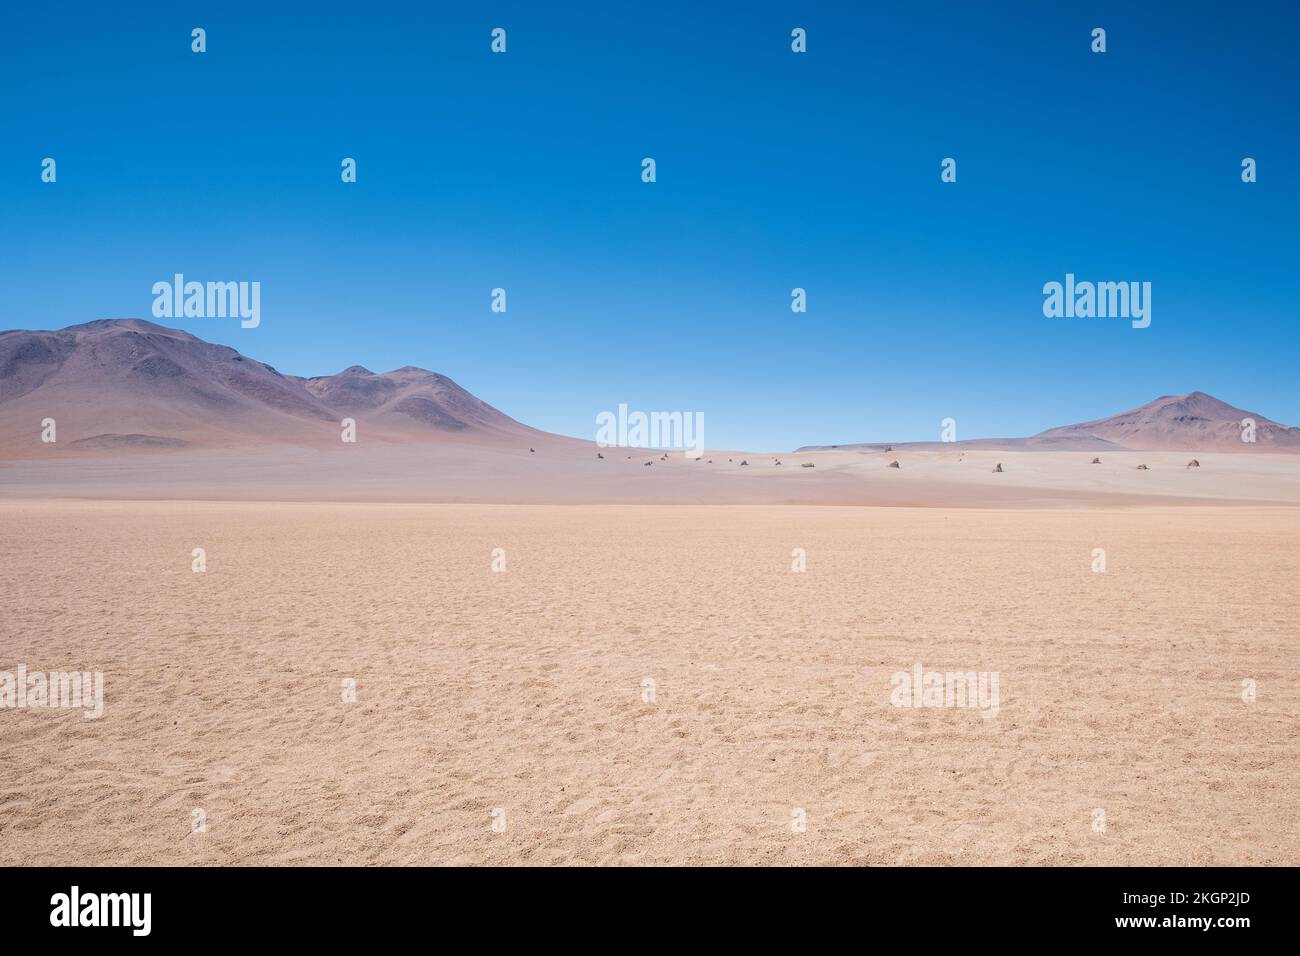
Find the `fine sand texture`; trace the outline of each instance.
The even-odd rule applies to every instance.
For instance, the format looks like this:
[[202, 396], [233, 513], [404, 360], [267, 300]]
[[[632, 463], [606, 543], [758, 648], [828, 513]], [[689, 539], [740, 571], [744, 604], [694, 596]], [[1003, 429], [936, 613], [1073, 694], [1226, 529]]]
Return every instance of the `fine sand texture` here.
[[[999, 509], [739, 506], [564, 505], [56, 500], [0, 500], [0, 671], [102, 670], [106, 695], [100, 720], [66, 710], [0, 708], [0, 864], [1295, 864], [1300, 861], [1300, 587], [1300, 509], [1243, 506]], [[996, 673], [998, 708], [894, 706], [891, 674], [923, 670]], [[206, 549], [206, 572], [192, 571], [192, 550]], [[355, 680], [356, 702], [344, 702], [345, 681]]]

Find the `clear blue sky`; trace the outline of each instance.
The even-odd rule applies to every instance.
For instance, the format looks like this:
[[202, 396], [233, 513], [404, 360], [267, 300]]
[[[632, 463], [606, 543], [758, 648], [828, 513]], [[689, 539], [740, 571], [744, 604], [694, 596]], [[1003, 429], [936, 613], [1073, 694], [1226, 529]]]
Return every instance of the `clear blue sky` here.
[[[665, 3], [305, 4], [292, 15], [271, 4], [7, 4], [0, 27], [0, 270], [5, 299], [0, 328], [55, 328], [100, 317], [149, 316], [152, 283], [171, 277], [262, 282], [262, 326], [250, 331], [222, 318], [171, 322], [296, 374], [330, 374], [356, 362], [380, 371], [411, 364], [441, 371], [504, 411], [540, 428], [592, 438], [596, 413], [625, 402], [635, 409], [703, 411], [708, 446], [781, 449], [811, 443], [937, 438], [941, 417], [957, 418], [959, 438], [1023, 434], [1132, 407], [1161, 394], [1199, 389], [1291, 424], [1300, 424], [1296, 330], [1300, 320], [1300, 4], [1278, 3]], [[1070, 270], [1082, 279], [1151, 281], [1153, 325], [1144, 331], [1117, 320], [1043, 318], [1041, 286]], [[791, 287], [808, 289], [808, 313], [789, 312]], [[340, 183], [341, 157], [358, 159], [358, 183]], [[1259, 183], [1240, 183], [1242, 157], [1258, 159]], [[958, 183], [940, 183], [940, 159], [958, 159]], [[509, 313], [490, 312], [489, 291], [507, 288]], [[489, 31], [508, 30], [508, 53], [491, 55]], [[189, 52], [193, 26], [207, 28], [208, 53]], [[657, 159], [658, 183], [640, 182], [641, 157]], [[792, 54], [788, 34], [807, 28], [809, 53]], [[1108, 53], [1089, 51], [1094, 26], [1108, 30]], [[58, 183], [40, 183], [40, 161], [57, 159]]]

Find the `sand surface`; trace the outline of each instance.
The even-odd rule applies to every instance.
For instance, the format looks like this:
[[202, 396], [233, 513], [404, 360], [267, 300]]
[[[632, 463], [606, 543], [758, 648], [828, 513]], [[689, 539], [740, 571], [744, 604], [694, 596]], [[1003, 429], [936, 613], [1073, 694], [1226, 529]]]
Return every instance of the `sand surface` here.
[[[50, 710], [0, 709], [0, 864], [448, 864], [452, 863], [1293, 864], [1300, 862], [1300, 668], [1300, 509], [1247, 507], [994, 509], [741, 506], [692, 507], [30, 500], [11, 497], [0, 503], [0, 668], [103, 670], [106, 686], [103, 718]], [[921, 662], [925, 669], [997, 672], [1001, 699], [995, 718], [971, 708], [918, 709], [891, 705], [891, 675]], [[206, 548], [207, 572], [190, 571], [194, 547]], [[807, 572], [791, 572], [793, 548], [806, 549]], [[356, 679], [358, 701], [342, 702], [343, 679]], [[1093, 548], [1106, 549], [1107, 572], [1093, 573]], [[505, 549], [506, 572], [491, 572], [492, 549]], [[207, 832], [192, 832], [193, 809], [205, 811]], [[1257, 700], [1241, 699], [1245, 678], [1257, 681]]]
[[[47, 497], [150, 499], [411, 501], [489, 503], [813, 504], [942, 507], [1119, 507], [1170, 504], [1300, 505], [1300, 455], [1259, 453], [990, 451], [951, 446], [942, 449], [781, 453], [711, 451], [699, 462], [675, 452], [606, 448], [570, 439], [538, 440], [523, 444], [448, 441], [421, 445], [369, 442], [351, 446], [93, 454], [51, 444], [35, 459], [0, 461], [0, 498]], [[1185, 467], [1194, 456], [1201, 467]]]

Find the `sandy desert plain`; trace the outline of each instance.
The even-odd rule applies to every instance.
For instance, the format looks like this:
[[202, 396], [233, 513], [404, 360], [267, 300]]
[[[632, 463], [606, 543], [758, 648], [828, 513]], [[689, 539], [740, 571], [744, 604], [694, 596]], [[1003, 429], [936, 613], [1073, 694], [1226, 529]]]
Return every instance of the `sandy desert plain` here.
[[[75, 332], [63, 354], [10, 342], [8, 386], [0, 385], [0, 670], [103, 672], [103, 716], [37, 707], [0, 709], [0, 864], [1293, 864], [1300, 861], [1298, 700], [1300, 696], [1300, 456], [1285, 448], [1238, 451], [1214, 442], [1191, 458], [1166, 431], [1153, 449], [958, 445], [856, 446], [778, 454], [707, 452], [705, 461], [612, 449], [532, 431], [440, 427], [436, 441], [406, 441], [400, 420], [375, 414], [357, 446], [272, 442], [285, 421], [265, 419], [257, 441], [215, 440], [195, 412], [187, 432], [144, 403], [89, 402], [57, 378], [89, 333]], [[996, 707], [896, 707], [894, 674], [922, 670], [997, 675]], [[143, 349], [167, 335], [127, 327], [129, 386], [159, 366]], [[36, 444], [41, 408], [57, 408], [59, 442]], [[1162, 398], [1180, 428], [1201, 397]], [[148, 435], [172, 435], [186, 447], [160, 448]], [[325, 395], [336, 383], [294, 379]], [[193, 571], [193, 549], [204, 548], [206, 571]], [[409, 370], [393, 388], [409, 403]]]

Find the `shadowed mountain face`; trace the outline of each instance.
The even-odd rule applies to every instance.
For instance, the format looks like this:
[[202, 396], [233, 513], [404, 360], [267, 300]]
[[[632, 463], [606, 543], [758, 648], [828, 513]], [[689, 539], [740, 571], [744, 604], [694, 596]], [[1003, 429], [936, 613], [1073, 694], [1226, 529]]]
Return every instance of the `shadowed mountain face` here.
[[[1128, 449], [1142, 450], [1237, 451], [1300, 451], [1300, 430], [1279, 424], [1257, 413], [1237, 408], [1203, 392], [1191, 392], [1180, 396], [1163, 396], [1136, 409], [1103, 419], [1047, 430], [1030, 441], [1072, 442], [1100, 439]], [[1254, 442], [1243, 441], [1243, 433], [1248, 437], [1253, 429]]]
[[30, 447], [43, 419], [56, 420], [60, 445], [85, 449], [107, 449], [338, 442], [341, 419], [353, 418], [372, 435], [401, 440], [449, 437], [526, 440], [540, 435], [469, 394], [443, 375], [411, 367], [377, 375], [357, 365], [336, 375], [305, 379], [283, 374], [228, 347], [211, 344], [185, 332], [134, 319], [96, 321], [56, 331], [0, 331], [0, 451], [15, 445]]
[[521, 427], [517, 422], [465, 391], [445, 376], [410, 366], [382, 374], [376, 374], [360, 366], [353, 366], [338, 374], [302, 380], [310, 393], [332, 408], [356, 417], [368, 416], [398, 423], [413, 423], [448, 432], [461, 432], [483, 429], [510, 431]]

